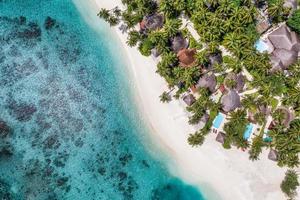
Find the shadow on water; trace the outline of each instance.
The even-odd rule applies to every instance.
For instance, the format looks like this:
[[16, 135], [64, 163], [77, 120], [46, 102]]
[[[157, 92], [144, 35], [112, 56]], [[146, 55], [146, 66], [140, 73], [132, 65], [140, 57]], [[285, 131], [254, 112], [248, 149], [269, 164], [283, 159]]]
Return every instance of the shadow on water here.
[[0, 0], [0, 169], [0, 199], [149, 199], [178, 200], [203, 199], [194, 187], [186, 185], [178, 179], [171, 177], [162, 165], [148, 155], [136, 137], [143, 129], [138, 127], [139, 119], [135, 118], [133, 105], [122, 104], [127, 93], [127, 88], [123, 87], [125, 91], [121, 91], [115, 71], [118, 67], [124, 67], [121, 62], [117, 63], [113, 53], [108, 51], [109, 47], [105, 40], [109, 36], [104, 34], [99, 38], [82, 20], [70, 0], [61, 1], [57, 0], [48, 1], [30, 0], [25, 1], [9, 0]]

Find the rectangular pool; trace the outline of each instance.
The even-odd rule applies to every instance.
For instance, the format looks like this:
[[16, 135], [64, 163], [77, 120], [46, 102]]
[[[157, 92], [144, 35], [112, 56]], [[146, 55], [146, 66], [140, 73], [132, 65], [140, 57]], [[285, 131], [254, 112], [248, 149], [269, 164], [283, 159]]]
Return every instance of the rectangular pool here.
[[249, 139], [252, 133], [253, 129], [253, 123], [252, 125], [251, 123], [247, 125], [246, 128], [246, 129], [243, 136], [244, 139], [247, 140]]
[[224, 119], [224, 115], [220, 113], [218, 113], [218, 114], [214, 120], [213, 123], [213, 128], [214, 128], [218, 129], [221, 125]]

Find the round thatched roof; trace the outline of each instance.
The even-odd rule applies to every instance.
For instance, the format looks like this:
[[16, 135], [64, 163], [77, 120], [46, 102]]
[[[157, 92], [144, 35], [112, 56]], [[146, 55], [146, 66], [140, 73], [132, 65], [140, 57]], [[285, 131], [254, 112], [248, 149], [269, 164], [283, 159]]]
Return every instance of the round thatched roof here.
[[221, 101], [223, 108], [223, 109], [225, 112], [229, 112], [234, 110], [239, 107], [240, 107], [241, 103], [240, 101], [240, 97], [236, 91], [234, 90], [230, 90], [227, 94], [222, 97]]
[[196, 85], [197, 88], [208, 88], [212, 93], [215, 92], [217, 83], [216, 78], [216, 77], [213, 73], [211, 74], [206, 74], [200, 78]]
[[155, 30], [159, 29], [163, 27], [164, 19], [163, 15], [159, 14], [154, 14], [149, 16], [144, 19], [144, 25], [147, 29], [151, 30]]
[[243, 92], [243, 90], [245, 83], [245, 78], [240, 72], [239, 74], [229, 73], [225, 79], [224, 83], [225, 81], [225, 83], [230, 80], [235, 82], [235, 86], [232, 88], [228, 88], [230, 89], [234, 89], [238, 91], [239, 93]]
[[188, 106], [190, 106], [196, 101], [195, 97], [191, 94], [187, 95], [183, 98], [183, 100]]
[[188, 41], [181, 35], [177, 35], [179, 36], [175, 36], [172, 40], [172, 45], [171, 47], [174, 52], [178, 53], [180, 50], [185, 49], [188, 47]]
[[268, 156], [269, 159], [273, 161], [277, 161], [278, 157], [277, 151], [273, 149], [270, 149]]
[[179, 51], [177, 55], [178, 58], [180, 63], [180, 66], [187, 67], [188, 67], [192, 66], [196, 64], [196, 49], [183, 49]]

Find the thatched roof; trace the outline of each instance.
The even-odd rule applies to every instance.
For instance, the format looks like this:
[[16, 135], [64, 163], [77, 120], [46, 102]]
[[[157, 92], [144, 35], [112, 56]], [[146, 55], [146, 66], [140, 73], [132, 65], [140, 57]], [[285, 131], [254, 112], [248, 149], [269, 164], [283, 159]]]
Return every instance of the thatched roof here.
[[291, 8], [292, 10], [296, 10], [297, 8], [297, 3], [298, 5], [297, 0], [285, 0], [283, 6], [283, 7], [287, 8]]
[[151, 55], [156, 58], [160, 55], [160, 52], [155, 48], [154, 47], [151, 51]]
[[145, 28], [149, 29], [150, 30], [155, 30], [159, 29], [163, 27], [164, 19], [163, 15], [159, 14], [154, 14], [146, 17], [145, 18], [142, 23], [144, 23]]
[[188, 47], [188, 41], [181, 35], [177, 35], [179, 36], [175, 36], [172, 40], [172, 44], [171, 47], [174, 52], [178, 53], [180, 50], [185, 49]]
[[240, 101], [240, 97], [236, 91], [235, 90], [231, 90], [227, 93], [229, 94], [224, 95], [221, 100], [223, 110], [226, 112], [229, 112], [234, 110], [239, 107], [240, 107], [241, 103]]
[[269, 159], [273, 161], [277, 161], [278, 157], [277, 151], [273, 149], [270, 149], [268, 156]]
[[268, 37], [276, 50], [277, 47], [277, 49], [296, 50], [297, 48], [298, 45], [299, 47], [299, 37], [294, 33], [292, 34], [291, 32], [285, 24], [283, 25], [282, 25], [277, 29], [271, 33], [270, 33]]
[[199, 80], [196, 85], [197, 88], [205, 88], [209, 89], [211, 93], [215, 92], [217, 83], [216, 78], [216, 77], [213, 73], [211, 74], [206, 74], [202, 76]]
[[260, 112], [264, 114], [265, 115], [269, 115], [271, 113], [271, 109], [267, 106], [263, 105], [259, 105], [259, 107], [258, 107]]
[[225, 134], [221, 132], [219, 132], [216, 138], [216, 141], [221, 142], [219, 143], [224, 144], [225, 138]]
[[288, 108], [282, 106], [277, 109], [277, 110], [281, 111], [283, 113], [284, 117], [284, 119], [282, 123], [285, 127], [288, 127], [290, 123], [294, 118], [293, 114], [291, 112]]
[[245, 83], [245, 78], [242, 74], [242, 73], [237, 74], [233, 73], [229, 73], [226, 77], [225, 79], [225, 83], [228, 80], [233, 80], [235, 82], [235, 86], [231, 89], [234, 89], [238, 91], [239, 93], [243, 92], [243, 90]]
[[204, 123], [207, 123], [210, 117], [209, 114], [205, 113], [201, 118], [200, 121]]
[[290, 65], [297, 61], [297, 59], [298, 55], [296, 51], [294, 51], [283, 49], [275, 49], [272, 54], [274, 54], [272, 55], [276, 57], [281, 61], [283, 68], [283, 69], [287, 69]]
[[243, 73], [240, 73], [236, 75], [236, 83], [237, 81], [236, 89], [239, 93], [243, 92], [243, 89], [245, 85], [245, 79], [244, 75], [241, 74]]
[[284, 67], [280, 59], [277, 57], [273, 55], [270, 56], [270, 61], [272, 68], [271, 67], [271, 72], [273, 72], [280, 71], [284, 69]]
[[217, 64], [221, 64], [223, 61], [223, 59], [221, 53], [217, 53], [209, 55], [208, 59], [210, 64], [213, 66]]
[[183, 98], [183, 100], [188, 106], [190, 106], [196, 101], [195, 97], [191, 94], [187, 95]]
[[184, 67], [188, 67], [192, 66], [196, 64], [196, 49], [183, 49], [179, 51], [177, 55], [178, 58], [180, 63], [180, 66]]

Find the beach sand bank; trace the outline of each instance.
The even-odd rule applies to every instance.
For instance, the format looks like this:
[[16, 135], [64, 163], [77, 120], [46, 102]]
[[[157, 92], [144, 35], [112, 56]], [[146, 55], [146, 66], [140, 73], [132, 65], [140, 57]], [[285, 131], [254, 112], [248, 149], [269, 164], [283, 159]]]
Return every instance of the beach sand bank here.
[[[263, 151], [259, 161], [253, 162], [248, 159], [248, 153], [233, 148], [229, 150], [225, 150], [220, 144], [215, 141], [216, 134], [212, 134], [207, 137], [205, 142], [200, 148], [193, 148], [187, 144], [187, 140], [188, 134], [195, 132], [196, 128], [188, 124], [187, 113], [182, 103], [178, 100], [174, 100], [168, 104], [164, 104], [159, 101], [159, 97], [163, 91], [167, 90], [166, 82], [156, 73], [156, 62], [150, 57], [145, 57], [140, 54], [136, 48], [131, 48], [126, 45], [127, 34], [122, 34], [118, 27], [113, 28], [125, 51], [129, 62], [129, 70], [133, 78], [134, 88], [137, 94], [136, 98], [140, 109], [146, 120], [151, 130], [151, 137], [155, 142], [168, 156], [170, 160], [166, 165], [172, 174], [181, 178], [185, 181], [198, 187], [205, 197], [210, 200], [214, 199], [237, 200], [283, 200], [285, 198], [280, 189], [280, 184], [284, 176], [285, 168], [280, 168], [273, 162], [267, 159], [268, 150]], [[94, 15], [102, 8], [112, 9], [116, 6], [123, 7], [120, 0], [87, 0], [83, 2], [88, 5], [88, 9], [81, 9], [83, 0], [74, 0], [75, 3], [79, 10], [88, 12], [83, 14], [88, 23], [93, 26]]]

